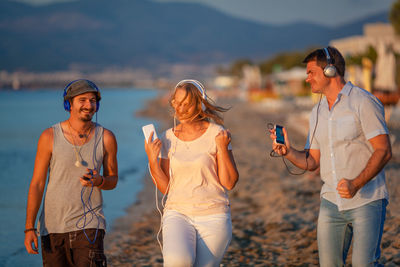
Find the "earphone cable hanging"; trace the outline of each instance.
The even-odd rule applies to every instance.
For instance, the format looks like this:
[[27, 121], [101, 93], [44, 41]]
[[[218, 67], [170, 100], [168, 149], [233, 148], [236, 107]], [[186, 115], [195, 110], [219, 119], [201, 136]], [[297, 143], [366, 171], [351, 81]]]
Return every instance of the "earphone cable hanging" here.
[[[273, 150], [271, 150], [270, 155], [270, 157], [281, 157], [286, 168], [288, 172], [292, 175], [303, 175], [308, 169], [308, 164], [309, 150], [307, 150], [305, 151], [306, 157], [306, 167], [302, 172], [298, 173], [294, 173], [290, 170], [288, 165], [287, 164], [284, 156], [282, 155], [277, 155], [275, 151]], [[320, 105], [322, 97], [322, 94], [320, 94], [320, 96], [317, 108], [317, 116], [315, 126], [313, 131], [312, 136], [309, 147], [310, 150], [311, 148], [311, 147], [315, 134], [318, 123], [318, 121], [319, 115], [318, 117]], [[268, 123], [268, 127], [270, 125], [274, 125], [272, 123]]]

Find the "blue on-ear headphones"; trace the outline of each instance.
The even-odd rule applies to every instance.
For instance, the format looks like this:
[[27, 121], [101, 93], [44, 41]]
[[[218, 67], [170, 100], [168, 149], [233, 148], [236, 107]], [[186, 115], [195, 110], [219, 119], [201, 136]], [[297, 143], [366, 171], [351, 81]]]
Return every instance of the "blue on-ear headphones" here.
[[[80, 81], [84, 81], [89, 84], [90, 87], [94, 89], [95, 89], [96, 95], [96, 112], [99, 110], [100, 100], [101, 99], [100, 92], [98, 88], [95, 83], [89, 80], [85, 79], [77, 79], [68, 83], [64, 89], [63, 98], [64, 98], [63, 105], [65, 110], [69, 112], [71, 111], [71, 107], [70, 100], [72, 97], [68, 97], [67, 99], [67, 95], [71, 85], [76, 82]], [[90, 90], [86, 92], [91, 92]]]
[[[181, 80], [175, 87], [175, 91], [176, 89], [176, 88], [184, 83], [188, 83], [193, 85], [198, 89], [202, 96], [203, 100], [207, 100], [207, 96], [206, 96], [204, 87], [199, 81], [192, 79], [184, 79], [186, 80]], [[205, 103], [201, 102], [201, 106], [203, 111], [207, 110], [206, 109]]]

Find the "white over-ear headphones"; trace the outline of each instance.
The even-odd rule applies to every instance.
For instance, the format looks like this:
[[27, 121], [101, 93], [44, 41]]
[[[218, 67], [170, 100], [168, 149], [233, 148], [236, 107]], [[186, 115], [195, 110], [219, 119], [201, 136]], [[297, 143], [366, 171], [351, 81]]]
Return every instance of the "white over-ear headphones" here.
[[324, 50], [326, 56], [327, 64], [323, 71], [325, 76], [330, 78], [336, 76], [337, 71], [334, 65], [333, 66], [333, 61], [330, 55], [327, 47], [325, 47]]
[[[174, 90], [176, 90], [178, 86], [180, 86], [185, 83], [188, 83], [193, 85], [198, 89], [202, 96], [203, 100], [207, 100], [207, 96], [206, 96], [204, 87], [199, 81], [192, 79], [184, 79], [186, 80], [182, 80], [176, 85]], [[203, 111], [207, 110], [206, 109], [206, 106], [204, 104], [202, 100], [201, 105]]]

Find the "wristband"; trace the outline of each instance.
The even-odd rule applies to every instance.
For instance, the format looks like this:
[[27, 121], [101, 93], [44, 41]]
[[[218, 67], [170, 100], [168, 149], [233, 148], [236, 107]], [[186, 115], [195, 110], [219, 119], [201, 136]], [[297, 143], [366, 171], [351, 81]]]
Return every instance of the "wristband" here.
[[30, 231], [35, 231], [38, 229], [34, 228], [27, 228], [29, 229], [25, 229], [24, 232], [25, 234]]
[[102, 180], [100, 184], [97, 186], [100, 188], [104, 185], [105, 181], [104, 177], [102, 176], [101, 175]]

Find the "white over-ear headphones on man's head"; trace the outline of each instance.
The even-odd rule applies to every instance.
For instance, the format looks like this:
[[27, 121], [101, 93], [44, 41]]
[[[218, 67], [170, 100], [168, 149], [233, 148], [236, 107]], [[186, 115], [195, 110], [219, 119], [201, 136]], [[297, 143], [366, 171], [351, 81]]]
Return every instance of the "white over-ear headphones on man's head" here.
[[[198, 81], [193, 79], [184, 79], [186, 80], [182, 80], [176, 85], [174, 90], [176, 90], [178, 86], [180, 86], [185, 83], [188, 83], [193, 85], [198, 89], [202, 96], [203, 100], [207, 100], [207, 98], [205, 92], [204, 86]], [[206, 106], [204, 104], [202, 100], [201, 105], [203, 111], [207, 110], [206, 109]]]
[[335, 77], [337, 73], [336, 67], [332, 64], [334, 64], [334, 60], [332, 59], [330, 55], [327, 47], [326, 47], [322, 50], [324, 50], [326, 56], [327, 64], [324, 69], [323, 71], [325, 76], [331, 78], [331, 77]]

